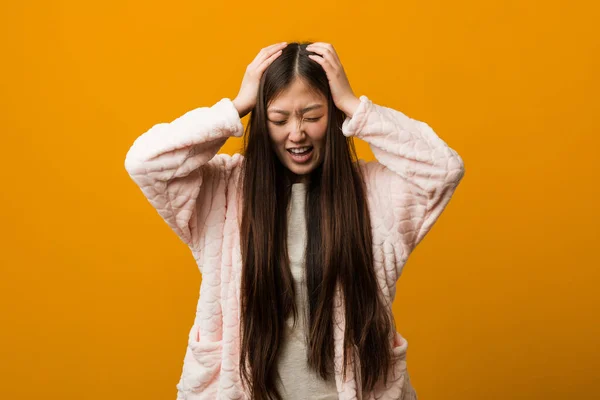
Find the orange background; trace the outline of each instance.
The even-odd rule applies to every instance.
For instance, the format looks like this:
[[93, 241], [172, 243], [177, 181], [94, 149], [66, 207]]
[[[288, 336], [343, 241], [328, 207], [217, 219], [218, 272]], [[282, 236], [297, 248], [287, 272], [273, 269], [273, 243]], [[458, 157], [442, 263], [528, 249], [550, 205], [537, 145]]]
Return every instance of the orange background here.
[[[158, 216], [124, 170], [124, 156], [136, 137], [156, 123], [170, 121], [194, 107], [210, 106], [223, 97], [236, 97], [245, 68], [261, 48], [278, 41], [312, 40], [332, 43], [340, 56], [356, 95], [367, 95], [378, 104], [390, 106], [427, 123], [465, 160], [466, 175], [444, 214], [409, 259], [398, 285], [395, 313], [399, 331], [409, 340], [408, 363], [412, 381], [421, 400], [480, 399], [591, 399], [600, 396], [597, 379], [600, 370], [599, 329], [599, 146], [599, 5], [577, 1], [349, 1], [342, 3], [306, 0], [302, 2], [194, 2], [104, 1], [4, 2], [1, 7], [2, 75], [1, 116], [2, 165], [0, 280], [0, 399], [174, 399], [201, 278], [189, 250]], [[231, 139], [224, 150], [232, 153], [241, 147], [241, 139]], [[372, 158], [364, 142], [357, 141], [362, 158]]]

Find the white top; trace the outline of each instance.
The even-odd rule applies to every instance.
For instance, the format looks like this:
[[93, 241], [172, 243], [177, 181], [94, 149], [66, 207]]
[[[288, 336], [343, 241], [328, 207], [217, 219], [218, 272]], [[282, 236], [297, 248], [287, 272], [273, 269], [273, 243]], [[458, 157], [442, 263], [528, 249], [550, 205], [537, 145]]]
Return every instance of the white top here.
[[293, 314], [286, 320], [288, 328], [278, 361], [278, 369], [282, 382], [277, 382], [280, 392], [285, 400], [337, 400], [339, 397], [333, 375], [329, 380], [325, 381], [314, 371], [308, 368], [307, 359], [306, 326], [305, 313], [308, 306], [307, 301], [305, 276], [304, 271], [305, 267], [306, 229], [305, 213], [306, 185], [302, 183], [294, 183], [292, 187], [292, 191], [288, 210], [287, 241], [291, 272], [294, 279], [296, 295], [296, 304], [298, 312], [298, 321], [293, 329]]

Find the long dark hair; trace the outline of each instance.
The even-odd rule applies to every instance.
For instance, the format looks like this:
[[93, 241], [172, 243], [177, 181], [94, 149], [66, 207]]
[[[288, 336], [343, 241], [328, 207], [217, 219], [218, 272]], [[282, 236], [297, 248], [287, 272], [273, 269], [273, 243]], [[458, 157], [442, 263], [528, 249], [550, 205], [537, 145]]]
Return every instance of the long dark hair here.
[[342, 135], [341, 128], [346, 115], [334, 105], [325, 71], [320, 65], [308, 58], [307, 43], [290, 43], [264, 73], [261, 79], [256, 105], [251, 114], [244, 138], [245, 155], [238, 183], [243, 196], [240, 235], [242, 257], [240, 377], [244, 386], [249, 386], [252, 399], [282, 399], [276, 386], [278, 354], [284, 340], [285, 322], [291, 312], [295, 319], [298, 315], [294, 301], [295, 290], [289, 265], [286, 241], [287, 224], [286, 213], [291, 191], [290, 171], [280, 162], [270, 142], [266, 116], [267, 105], [296, 79], [300, 79], [326, 97], [329, 108], [323, 162], [311, 172], [307, 185], [305, 211], [307, 227], [306, 272], [307, 293], [308, 365], [324, 379], [334, 379], [333, 302], [336, 285], [340, 284], [345, 310], [345, 329], [343, 373], [345, 379], [348, 352], [355, 352], [360, 361], [360, 374], [363, 390], [371, 390], [380, 377], [387, 378], [392, 356], [391, 332], [394, 326], [391, 310], [381, 294], [373, 265], [372, 238], [365, 185], [352, 140]]

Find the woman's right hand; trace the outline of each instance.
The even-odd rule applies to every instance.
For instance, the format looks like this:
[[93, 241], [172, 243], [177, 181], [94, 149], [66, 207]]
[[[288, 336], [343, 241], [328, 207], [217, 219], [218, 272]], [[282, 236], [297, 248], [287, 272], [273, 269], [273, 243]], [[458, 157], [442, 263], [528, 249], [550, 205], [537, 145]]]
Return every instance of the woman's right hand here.
[[250, 112], [254, 107], [256, 103], [259, 83], [263, 73], [270, 64], [282, 53], [282, 49], [287, 46], [286, 41], [268, 46], [262, 49], [251, 63], [247, 67], [239, 92], [233, 102], [241, 118]]

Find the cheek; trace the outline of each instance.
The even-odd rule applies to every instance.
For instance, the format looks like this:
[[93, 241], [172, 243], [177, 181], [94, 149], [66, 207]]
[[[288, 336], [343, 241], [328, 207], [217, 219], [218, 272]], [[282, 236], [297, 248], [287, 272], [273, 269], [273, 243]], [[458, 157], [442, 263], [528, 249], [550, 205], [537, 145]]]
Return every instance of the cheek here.
[[325, 124], [323, 125], [318, 127], [314, 127], [316, 128], [313, 132], [312, 138], [314, 142], [322, 146], [324, 145], [325, 138], [327, 133], [327, 125]]
[[285, 140], [285, 136], [281, 131], [277, 129], [269, 128], [269, 137], [272, 144], [277, 147], [283, 145]]

